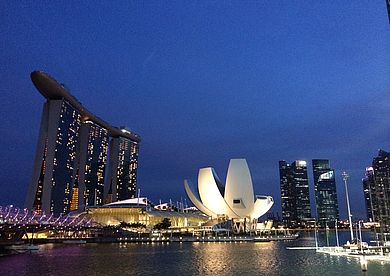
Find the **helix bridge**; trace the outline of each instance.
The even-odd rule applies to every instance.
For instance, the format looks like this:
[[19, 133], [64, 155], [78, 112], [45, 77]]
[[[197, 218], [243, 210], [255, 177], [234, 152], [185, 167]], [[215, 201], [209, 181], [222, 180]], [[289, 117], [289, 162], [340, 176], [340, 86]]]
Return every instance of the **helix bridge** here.
[[0, 206], [0, 242], [20, 240], [26, 235], [28, 238], [28, 234], [32, 235], [40, 233], [49, 233], [52, 237], [59, 238], [68, 238], [70, 235], [75, 236], [79, 235], [95, 227], [96, 225], [91, 218], [87, 218], [84, 216], [78, 214], [58, 215], [41, 213], [8, 205], [9, 206]]

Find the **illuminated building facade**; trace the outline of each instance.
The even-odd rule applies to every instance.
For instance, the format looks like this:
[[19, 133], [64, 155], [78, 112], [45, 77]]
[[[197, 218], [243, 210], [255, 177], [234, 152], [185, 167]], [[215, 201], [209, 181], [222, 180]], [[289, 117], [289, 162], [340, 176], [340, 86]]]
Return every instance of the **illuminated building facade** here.
[[[124, 200], [130, 198], [134, 198], [136, 195], [136, 185], [138, 161], [138, 155], [139, 145], [137, 141], [133, 141], [124, 137], [118, 137], [112, 139], [110, 145], [110, 167], [109, 169], [111, 178], [106, 180], [110, 181], [110, 185], [112, 185], [112, 197], [114, 202]], [[126, 132], [127, 130], [123, 128], [122, 131]]]
[[362, 179], [363, 185], [363, 189], [368, 220], [372, 222], [376, 220], [375, 219], [376, 215], [378, 215], [378, 211], [376, 207], [378, 206], [377, 201], [375, 196], [376, 192], [375, 182], [374, 175], [374, 171], [373, 167], [367, 167], [366, 169], [364, 178]]
[[297, 160], [291, 164], [289, 164], [283, 160], [279, 162], [280, 184], [281, 194], [283, 224], [289, 227], [303, 226], [311, 217], [311, 209], [310, 202], [309, 185], [307, 171], [307, 162], [302, 160]]
[[74, 169], [77, 164], [77, 148], [79, 140], [79, 129], [81, 125], [81, 115], [69, 102], [64, 99], [48, 101], [44, 104], [36, 158], [33, 173], [33, 182], [30, 188], [28, 200], [28, 205], [39, 213], [43, 211], [59, 213], [65, 213], [69, 211], [70, 205], [72, 184], [75, 176]]
[[107, 157], [109, 141], [109, 137], [108, 130], [89, 120], [86, 120], [81, 127], [80, 160], [80, 194], [83, 198], [82, 205], [91, 206], [102, 205], [104, 202], [104, 196], [105, 174], [107, 162]]
[[339, 210], [338, 203], [334, 170], [330, 168], [330, 164], [329, 160], [320, 159], [312, 160], [313, 174], [315, 193], [316, 204], [317, 214], [317, 220], [321, 226], [332, 226], [335, 224], [335, 220], [339, 218]]
[[363, 179], [363, 186], [365, 198], [368, 219], [374, 222], [378, 222], [382, 227], [390, 228], [390, 157], [390, 153], [383, 150], [379, 150], [378, 156], [373, 159], [372, 166], [366, 169], [366, 173]]
[[169, 218], [172, 224], [171, 225], [172, 228], [187, 228], [187, 230], [193, 228], [200, 228], [202, 224], [208, 221], [208, 217], [198, 212], [179, 212], [171, 210], [165, 210], [165, 211], [157, 209], [145, 198], [134, 198], [121, 201], [119, 201], [101, 206], [89, 207], [86, 208], [86, 212], [81, 215], [102, 225], [119, 225], [121, 222], [125, 222], [129, 224], [139, 223], [145, 225], [147, 228], [152, 229], [154, 225], [161, 222], [164, 218]]
[[225, 186], [223, 186], [216, 173], [213, 168], [209, 167], [199, 169], [198, 178], [198, 190], [200, 198], [191, 190], [187, 180], [184, 181], [185, 190], [192, 203], [203, 213], [214, 219], [230, 219], [234, 221], [233, 226], [233, 232], [240, 232], [245, 231], [246, 226], [246, 222], [253, 223], [251, 227], [256, 226], [257, 219], [266, 213], [272, 206], [274, 202], [271, 196], [255, 196], [254, 194], [251, 176], [247, 163], [245, 159], [230, 159]]
[[78, 174], [76, 174], [75, 180], [73, 184], [72, 191], [72, 195], [70, 207], [70, 211], [77, 211], [79, 208], [79, 195]]
[[[105, 178], [117, 178], [117, 172], [106, 177], [108, 148], [111, 141], [127, 141], [119, 143], [119, 150], [110, 154], [111, 159], [122, 161], [117, 163], [123, 167], [120, 177], [128, 182], [119, 182], [119, 189], [136, 190], [136, 186], [138, 147], [141, 138], [130, 131], [114, 127], [92, 114], [66, 90], [64, 86], [43, 72], [34, 71], [31, 76], [32, 81], [38, 90], [46, 99], [43, 109], [37, 148], [32, 177], [25, 203], [26, 208], [41, 213], [65, 214], [76, 207], [80, 209], [90, 206], [102, 205], [104, 197]], [[131, 193], [123, 193], [123, 197]]]

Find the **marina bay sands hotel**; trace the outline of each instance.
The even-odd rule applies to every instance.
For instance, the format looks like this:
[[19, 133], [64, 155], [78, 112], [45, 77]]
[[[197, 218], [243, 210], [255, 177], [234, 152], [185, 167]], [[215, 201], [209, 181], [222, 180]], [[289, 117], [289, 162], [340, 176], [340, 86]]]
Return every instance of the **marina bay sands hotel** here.
[[44, 72], [34, 71], [31, 75], [32, 82], [40, 93], [46, 98], [42, 114], [38, 142], [31, 181], [26, 199], [26, 208], [42, 213], [65, 214], [74, 210], [82, 210], [86, 207], [103, 205], [104, 203], [117, 201], [136, 197], [136, 188], [139, 144], [141, 140], [140, 136], [123, 127], [119, 128], [112, 126], [89, 111], [74, 97], [68, 92], [66, 88]]

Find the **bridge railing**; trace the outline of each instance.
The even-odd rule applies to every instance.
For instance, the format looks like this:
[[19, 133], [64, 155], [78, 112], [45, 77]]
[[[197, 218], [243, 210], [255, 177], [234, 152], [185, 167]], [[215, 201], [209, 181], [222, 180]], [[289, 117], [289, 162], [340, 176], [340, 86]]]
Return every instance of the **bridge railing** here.
[[0, 206], [0, 229], [7, 227], [9, 228], [12, 227], [33, 226], [34, 225], [42, 227], [47, 226], [53, 228], [57, 228], [87, 227], [91, 227], [95, 225], [92, 219], [87, 219], [83, 216], [73, 215], [62, 215], [57, 216], [53, 214], [46, 214], [43, 212], [41, 213], [34, 211], [19, 208], [12, 205], [6, 206]]

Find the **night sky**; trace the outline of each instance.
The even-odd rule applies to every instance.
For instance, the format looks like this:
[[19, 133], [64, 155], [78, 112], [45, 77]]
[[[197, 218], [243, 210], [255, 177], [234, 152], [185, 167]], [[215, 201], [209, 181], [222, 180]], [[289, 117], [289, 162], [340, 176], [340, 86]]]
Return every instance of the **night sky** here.
[[[141, 135], [138, 183], [141, 193], [154, 201], [185, 198], [183, 180], [188, 177], [195, 185], [199, 167], [213, 166], [221, 179], [225, 179], [229, 158], [247, 158], [256, 194], [272, 195], [275, 200], [274, 212], [280, 212], [280, 199], [278, 161], [284, 159], [291, 162], [297, 159], [309, 160], [319, 158], [330, 159], [335, 170], [342, 219], [346, 217], [344, 191], [340, 173], [344, 169], [351, 174], [350, 191], [352, 213], [357, 217], [365, 217], [361, 178], [380, 148], [390, 151], [390, 29], [384, 0], [356, 1], [308, 1], [108, 1], [104, 3], [69, 1], [0, 1], [0, 63], [1, 71], [0, 94], [1, 105], [0, 166], [0, 205], [12, 204], [23, 206], [32, 170], [44, 97], [34, 88], [29, 75], [32, 70], [43, 70], [67, 86], [76, 98], [93, 113], [116, 126], [124, 125]], [[312, 197], [314, 192], [311, 168], [309, 174]]]

